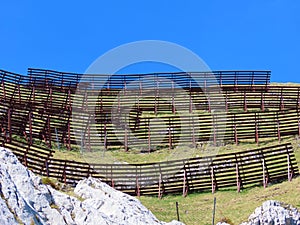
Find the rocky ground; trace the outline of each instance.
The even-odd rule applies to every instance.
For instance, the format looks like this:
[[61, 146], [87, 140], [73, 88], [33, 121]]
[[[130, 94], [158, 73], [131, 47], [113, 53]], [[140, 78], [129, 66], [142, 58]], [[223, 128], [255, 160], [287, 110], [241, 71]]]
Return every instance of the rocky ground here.
[[98, 179], [88, 178], [79, 182], [74, 190], [72, 197], [66, 194], [53, 188], [49, 185], [43, 184], [42, 179], [34, 174], [21, 164], [13, 154], [8, 150], [0, 147], [0, 225], [16, 225], [14, 224], [36, 225], [46, 224], [53, 225], [94, 225], [110, 225], [114, 224], [121, 225], [142, 225], [146, 224], [153, 225], [181, 225], [182, 223], [175, 221], [169, 223], [161, 222], [146, 208], [135, 198], [115, 190]]

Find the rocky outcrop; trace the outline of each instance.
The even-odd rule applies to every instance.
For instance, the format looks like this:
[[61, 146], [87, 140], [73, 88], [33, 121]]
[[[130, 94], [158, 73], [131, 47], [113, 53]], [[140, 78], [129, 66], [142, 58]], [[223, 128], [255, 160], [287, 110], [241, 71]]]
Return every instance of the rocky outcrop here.
[[258, 207], [249, 217], [247, 222], [240, 224], [243, 225], [287, 225], [300, 225], [300, 212], [295, 208], [289, 205], [276, 201], [272, 200], [270, 200], [263, 203], [262, 206]]
[[57, 225], [94, 225], [105, 225], [116, 224], [121, 225], [136, 224], [141, 225], [145, 224], [154, 225], [182, 225], [182, 223], [175, 221], [169, 223], [161, 222], [146, 208], [135, 198], [115, 190], [98, 179], [88, 178], [79, 182], [74, 191], [74, 196], [70, 196], [55, 189], [48, 185], [43, 184], [41, 178], [35, 175], [21, 164], [13, 154], [8, 150], [0, 147], [0, 225], [13, 225], [21, 224], [30, 225], [34, 224], [38, 225], [42, 224]]
[[[254, 213], [253, 213], [249, 216], [248, 221], [241, 224], [242, 225], [300, 225], [300, 212], [295, 208], [291, 206], [281, 202], [272, 200], [269, 200], [265, 202], [261, 206], [255, 209]], [[216, 225], [229, 225], [229, 224], [221, 222]]]

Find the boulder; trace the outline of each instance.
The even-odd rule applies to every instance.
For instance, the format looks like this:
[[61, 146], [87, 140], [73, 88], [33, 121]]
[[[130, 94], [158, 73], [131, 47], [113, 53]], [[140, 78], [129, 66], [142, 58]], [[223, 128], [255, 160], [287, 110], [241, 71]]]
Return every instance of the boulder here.
[[99, 180], [91, 177], [83, 180], [78, 183], [74, 191], [74, 196], [70, 196], [47, 185], [43, 184], [41, 178], [34, 174], [20, 163], [12, 152], [4, 148], [0, 148], [0, 225], [16, 225], [21, 223], [27, 225], [54, 225], [97, 225], [101, 224], [106, 225], [114, 224], [125, 225], [130, 224], [147, 225], [182, 225], [182, 223], [175, 221], [168, 223], [160, 221], [146, 208], [142, 205], [140, 201], [133, 197], [118, 191], [117, 191]]

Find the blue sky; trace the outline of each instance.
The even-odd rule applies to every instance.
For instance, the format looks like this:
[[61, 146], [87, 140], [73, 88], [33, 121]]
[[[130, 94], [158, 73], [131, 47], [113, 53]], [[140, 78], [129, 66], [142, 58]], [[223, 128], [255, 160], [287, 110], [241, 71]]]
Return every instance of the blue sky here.
[[[139, 1], [132, 0], [122, 1], [102, 1], [98, 0], [82, 1], [48, 1], [13, 0], [0, 2], [0, 68], [19, 73], [26, 73], [28, 67], [45, 68], [56, 70], [83, 73], [92, 62], [107, 51], [122, 44], [134, 41], [145, 40], [160, 40], [174, 42], [187, 48], [199, 55], [208, 65], [213, 70], [272, 70], [272, 81], [285, 82], [300, 82], [299, 70], [300, 52], [300, 0], [253, 0], [249, 1], [229, 0], [191, 0], [181, 1], [177, 0], [169, 1], [165, 0]], [[172, 70], [172, 68], [156, 64], [143, 64], [130, 67], [124, 72], [145, 73]]]

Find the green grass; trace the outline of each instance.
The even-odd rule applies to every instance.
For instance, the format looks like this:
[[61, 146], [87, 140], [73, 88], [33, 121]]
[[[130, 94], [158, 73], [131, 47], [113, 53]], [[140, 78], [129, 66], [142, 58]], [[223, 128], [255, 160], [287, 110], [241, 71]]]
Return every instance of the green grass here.
[[[231, 220], [236, 225], [246, 221], [252, 212], [266, 200], [276, 200], [284, 202], [300, 209], [300, 177], [298, 177], [289, 182], [288, 181], [270, 186], [265, 189], [262, 187], [256, 187], [243, 190], [239, 193], [234, 190], [218, 191], [214, 194], [210, 193], [196, 193], [190, 194], [185, 198], [180, 195], [175, 196], [171, 195], [165, 196], [161, 200], [156, 197], [140, 197], [141, 202], [155, 214], [159, 219], [167, 222], [177, 218], [176, 217], [175, 201], [179, 202], [180, 215], [181, 221], [188, 225], [211, 224], [212, 216], [213, 199], [215, 196], [217, 200], [216, 215], [216, 221], [221, 221], [225, 218]], [[220, 148], [220, 152], [242, 150], [255, 148], [256, 144], [249, 144], [251, 143], [237, 146], [233, 145], [228, 145]], [[300, 140], [293, 138], [284, 138], [284, 141], [290, 141], [294, 148], [296, 158], [298, 163], [298, 167], [300, 168]], [[270, 141], [267, 143], [262, 143], [259, 145], [269, 145], [279, 143], [276, 141]]]
[[140, 201], [158, 217], [156, 218], [167, 222], [177, 218], [176, 213], [175, 202], [179, 202], [179, 210], [181, 221], [188, 225], [211, 224], [212, 218], [213, 199], [215, 196], [217, 201], [216, 208], [216, 221], [221, 221], [225, 218], [230, 219], [235, 224], [239, 224], [247, 220], [247, 219], [252, 212], [266, 200], [278, 200], [292, 205], [296, 207], [300, 208], [300, 177], [290, 182], [285, 182], [271, 186], [265, 189], [262, 187], [257, 187], [245, 190], [239, 193], [235, 191], [218, 191], [214, 194], [210, 193], [198, 193], [190, 194], [186, 197], [169, 195], [164, 197], [161, 200], [156, 197], [140, 197]]
[[[160, 199], [155, 196], [149, 197], [144, 196], [140, 197], [141, 202], [160, 220], [168, 222], [177, 218], [175, 205], [176, 201], [179, 203], [180, 220], [188, 225], [211, 224], [212, 217], [213, 197], [217, 197], [216, 221], [232, 221], [232, 224], [239, 224], [245, 221], [253, 211], [265, 201], [270, 199], [277, 200], [290, 204], [300, 209], [300, 176], [291, 182], [285, 182], [271, 186], [265, 189], [262, 187], [256, 187], [242, 190], [240, 194], [233, 190], [218, 191], [214, 194], [209, 192], [188, 194], [185, 198], [180, 195], [167, 195]], [[150, 162], [163, 160], [173, 150], [163, 149], [150, 153], [145, 153], [141, 154], [138, 150], [127, 151], [116, 149], [111, 152], [121, 160], [133, 162]], [[277, 139], [263, 139], [258, 145], [252, 140], [242, 142], [238, 145], [232, 144], [218, 147], [218, 153], [224, 153], [233, 152], [257, 148], [265, 146], [278, 144]], [[292, 143], [299, 168], [300, 168], [300, 140], [296, 137], [283, 137], [282, 143], [288, 142]], [[66, 158], [76, 160], [83, 159], [79, 152], [61, 151], [56, 151], [55, 156], [59, 158]], [[201, 154], [205, 148], [204, 145], [193, 154]]]
[[[235, 144], [227, 144], [222, 146], [216, 147], [210, 147], [209, 149], [207, 145], [200, 145], [196, 148], [192, 148], [187, 146], [178, 147], [177, 152], [182, 152], [183, 153], [175, 156], [182, 158], [186, 158], [187, 150], [190, 157], [197, 157], [209, 154], [211, 152], [218, 153], [216, 154], [229, 153], [239, 151], [255, 149], [260, 147], [264, 147], [278, 144], [277, 138], [270, 138], [268, 139], [261, 139], [258, 145], [252, 140], [244, 140], [237, 145]], [[169, 150], [167, 147], [155, 151], [150, 153], [146, 151], [142, 153], [139, 149], [130, 149], [127, 153], [124, 149], [120, 148], [109, 149], [104, 153], [106, 158], [113, 158], [114, 161], [132, 163], [144, 163], [157, 162], [169, 160], [174, 157], [174, 149]], [[55, 149], [54, 158], [72, 160], [82, 162], [86, 161], [91, 162], [100, 163], [103, 161], [103, 157], [104, 148], [99, 148], [92, 152], [84, 151], [83, 154], [78, 150], [67, 151], [66, 149], [62, 150]], [[300, 139], [299, 141], [294, 137], [283, 137], [281, 141], [282, 143], [291, 142], [296, 150], [299, 142], [300, 145]], [[299, 159], [300, 153], [298, 151]]]

